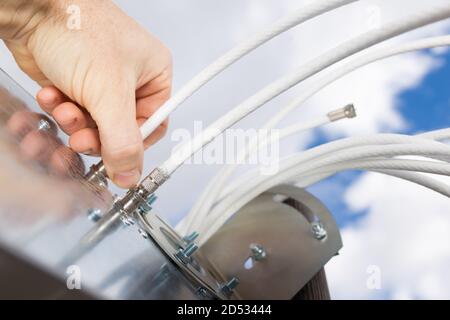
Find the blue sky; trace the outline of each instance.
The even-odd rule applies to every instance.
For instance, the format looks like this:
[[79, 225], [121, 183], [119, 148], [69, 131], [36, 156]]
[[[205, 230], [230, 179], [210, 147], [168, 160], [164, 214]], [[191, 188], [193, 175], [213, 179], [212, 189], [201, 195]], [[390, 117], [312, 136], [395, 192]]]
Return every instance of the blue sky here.
[[[448, 51], [443, 54], [438, 55], [442, 61], [441, 65], [427, 74], [419, 85], [408, 89], [399, 94], [397, 100], [398, 109], [402, 116], [407, 122], [406, 130], [401, 130], [400, 133], [411, 134], [448, 127], [450, 120], [450, 52]], [[348, 171], [332, 177], [309, 188], [309, 191], [316, 195], [324, 202], [335, 217], [340, 227], [345, 227], [354, 223], [364, 216], [364, 212], [354, 212], [347, 206], [343, 196], [337, 196], [344, 194], [346, 189], [363, 173], [356, 171]], [[308, 147], [319, 145], [329, 141], [321, 132], [317, 132], [314, 140]], [[426, 52], [434, 55], [434, 53], [427, 51]]]

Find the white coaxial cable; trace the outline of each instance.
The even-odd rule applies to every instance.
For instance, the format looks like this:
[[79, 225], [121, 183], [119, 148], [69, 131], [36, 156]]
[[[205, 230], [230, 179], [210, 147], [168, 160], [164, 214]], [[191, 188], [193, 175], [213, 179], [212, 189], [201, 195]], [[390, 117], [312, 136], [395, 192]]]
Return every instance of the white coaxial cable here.
[[235, 190], [226, 198], [215, 206], [207, 221], [214, 221], [214, 226], [218, 227], [243, 205], [261, 193], [270, 188], [302, 173], [314, 170], [320, 167], [330, 165], [341, 162], [367, 158], [374, 158], [388, 156], [413, 155], [418, 155], [425, 156], [429, 155], [433, 156], [437, 155], [444, 156], [449, 155], [450, 147], [446, 145], [420, 144], [398, 144], [400, 145], [368, 146], [356, 147], [349, 149], [336, 152], [326, 157], [317, 159], [312, 162], [301, 162], [296, 166], [289, 166], [276, 176], [255, 181]]
[[[238, 154], [236, 164], [227, 166], [232, 173], [234, 168], [238, 166], [239, 164], [244, 162], [248, 156], [269, 145], [271, 145], [275, 142], [290, 136], [318, 128], [331, 123], [337, 121], [347, 118], [354, 118], [356, 115], [353, 105], [347, 105], [346, 107], [331, 111], [325, 115], [311, 120], [305, 123], [301, 122], [301, 123], [292, 125], [282, 129], [278, 130], [276, 135], [272, 135], [260, 138], [262, 139], [247, 152]], [[182, 223], [177, 226], [177, 231], [183, 234], [190, 232], [190, 227], [197, 222], [202, 221], [205, 217], [200, 214], [190, 214], [184, 219]], [[258, 140], [258, 136], [254, 139]]]
[[[366, 170], [395, 177], [420, 185], [450, 198], [450, 185], [444, 183], [436, 179], [423, 174], [413, 172], [396, 170], [355, 167], [354, 169]], [[337, 172], [323, 172], [316, 175], [303, 176], [297, 181], [296, 185], [302, 188], [306, 188], [313, 184], [314, 184], [335, 174]], [[200, 238], [200, 245], [204, 244], [215, 231], [212, 229], [207, 227], [207, 222], [199, 228], [201, 234], [207, 234]], [[217, 227], [217, 229], [221, 227]]]
[[[310, 161], [314, 161], [321, 157], [341, 150], [350, 149], [354, 147], [375, 145], [405, 144], [409, 143], [419, 144], [428, 143], [428, 141], [439, 140], [445, 140], [450, 139], [450, 128], [438, 130], [425, 133], [414, 136], [395, 134], [377, 134], [370, 136], [365, 136], [345, 138], [327, 143], [297, 154], [286, 157], [280, 164], [280, 172], [285, 168], [294, 166], [300, 163], [306, 163]], [[218, 199], [219, 202], [226, 197], [242, 185], [248, 183], [252, 183], [258, 179], [267, 178], [272, 178], [270, 177], [259, 177], [259, 170], [257, 169], [244, 174], [239, 180], [235, 181], [223, 189]]]
[[[431, 190], [450, 198], [450, 185], [444, 183], [428, 175], [408, 171], [384, 169], [380, 169], [361, 167], [356, 167], [356, 169], [368, 170], [374, 172], [381, 173], [392, 176], [415, 183], [416, 184], [421, 185]], [[306, 188], [321, 181], [339, 172], [323, 171], [315, 175], [303, 175], [299, 177], [294, 178], [293, 181], [297, 186], [302, 188]]]
[[[404, 44], [397, 44], [386, 47], [372, 49], [361, 57], [357, 57], [340, 67], [317, 80], [311, 86], [307, 87], [303, 93], [284, 107], [272, 117], [266, 124], [261, 127], [261, 130], [270, 130], [274, 127], [293, 110], [325, 87], [347, 74], [361, 67], [376, 61], [396, 55], [408, 52], [431, 48], [446, 46], [450, 45], [450, 36], [440, 36], [418, 40]], [[184, 223], [191, 222], [196, 215], [200, 219], [207, 214], [210, 210], [227, 180], [235, 170], [235, 166], [225, 166], [210, 181], [204, 191], [197, 200], [190, 212], [184, 220]], [[242, 153], [249, 153], [248, 148]]]
[[141, 133], [144, 139], [150, 135], [177, 107], [204, 85], [225, 69], [255, 49], [282, 33], [302, 23], [328, 12], [359, 0], [316, 0], [312, 3], [304, 6], [260, 31], [258, 34], [248, 39], [225, 54], [206, 68], [189, 82], [150, 117], [141, 127]]
[[373, 45], [408, 31], [448, 18], [450, 15], [450, 3], [429, 10], [425, 10], [389, 24], [379, 29], [368, 32], [345, 43], [306, 64], [295, 72], [274, 82], [258, 93], [246, 100], [237, 107], [215, 122], [198, 135], [184, 145], [159, 167], [160, 171], [169, 176], [180, 166], [195, 153], [215, 138], [222, 132], [267, 102], [301, 81], [317, 73], [335, 63], [341, 60]]
[[[236, 163], [232, 165], [227, 165], [224, 172], [226, 176], [220, 175], [219, 174], [220, 180], [225, 179], [234, 172], [238, 165], [244, 162], [246, 158], [255, 153], [266, 146], [271, 145], [275, 142], [288, 137], [292, 135], [322, 127], [323, 126], [343, 119], [356, 117], [356, 113], [353, 105], [349, 105], [329, 112], [325, 115], [309, 121], [305, 123], [296, 124], [277, 130], [277, 134], [264, 137], [257, 137], [250, 142], [250, 144], [255, 140], [256, 144], [240, 153], [238, 155]], [[208, 211], [200, 211], [194, 206], [190, 213], [182, 221], [177, 227], [177, 231], [183, 234], [192, 232], [191, 227], [202, 221], [206, 216]], [[212, 182], [221, 183], [213, 178]], [[204, 203], [200, 201], [199, 204]]]

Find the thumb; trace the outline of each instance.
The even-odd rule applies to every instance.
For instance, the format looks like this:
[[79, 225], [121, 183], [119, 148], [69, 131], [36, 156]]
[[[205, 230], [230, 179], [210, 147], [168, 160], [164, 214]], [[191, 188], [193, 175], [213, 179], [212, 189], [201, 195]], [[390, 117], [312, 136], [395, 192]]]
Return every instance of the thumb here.
[[103, 92], [100, 100], [90, 112], [92, 117], [98, 126], [100, 136], [102, 157], [109, 177], [115, 184], [122, 188], [130, 188], [138, 184], [141, 176], [143, 157], [143, 140], [136, 119], [136, 102], [134, 90], [125, 93], [123, 88], [112, 92]]

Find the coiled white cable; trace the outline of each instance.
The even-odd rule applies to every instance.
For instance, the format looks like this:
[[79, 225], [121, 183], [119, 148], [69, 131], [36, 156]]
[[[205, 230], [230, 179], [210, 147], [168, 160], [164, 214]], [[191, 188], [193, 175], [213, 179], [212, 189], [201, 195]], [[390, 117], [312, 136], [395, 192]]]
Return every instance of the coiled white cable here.
[[446, 4], [426, 11], [422, 11], [407, 18], [391, 23], [386, 26], [359, 36], [354, 39], [343, 44], [301, 67], [297, 71], [274, 82], [258, 93], [254, 95], [211, 125], [201, 134], [193, 138], [193, 140], [187, 143], [171, 156], [159, 169], [169, 176], [193, 154], [211, 141], [222, 132], [259, 107], [301, 81], [309, 77], [331, 65], [351, 55], [367, 48], [375, 44], [403, 33], [449, 17], [450, 15], [450, 4]]
[[[376, 145], [407, 144], [422, 144], [430, 142], [445, 140], [450, 138], [450, 129], [443, 129], [414, 136], [401, 135], [397, 134], [378, 134], [370, 136], [353, 137], [341, 139], [324, 144], [308, 150], [301, 153], [289, 156], [280, 162], [280, 171], [284, 170], [304, 162], [315, 161], [319, 158], [343, 150], [349, 150], [354, 147]], [[223, 189], [217, 201], [221, 201], [239, 187], [247, 183], [254, 183], [258, 179], [272, 178], [270, 177], [260, 177], [258, 170], [254, 170], [245, 174], [239, 179], [233, 182]], [[438, 157], [439, 160], [443, 160]]]
[[[371, 171], [380, 173], [395, 177], [415, 183], [439, 193], [450, 198], [450, 186], [435, 179], [415, 172], [420, 172], [450, 175], [450, 164], [446, 163], [440, 163], [429, 161], [406, 160], [388, 159], [380, 159], [378, 160], [370, 160], [354, 161], [343, 164], [339, 166], [330, 166], [322, 169], [313, 174], [292, 178], [292, 182], [296, 181], [298, 186], [304, 188], [308, 187], [341, 171], [354, 169]], [[209, 219], [197, 230], [203, 235], [200, 239], [200, 244], [204, 243], [221, 227], [222, 223], [213, 223]], [[244, 198], [243, 202], [248, 203]]]
[[178, 92], [149, 118], [141, 127], [141, 133], [144, 139], [150, 135], [176, 108], [205, 84], [212, 79], [218, 74], [250, 52], [282, 33], [306, 21], [333, 10], [359, 0], [316, 0], [312, 3], [304, 6], [276, 22], [231, 50], [217, 60], [205, 69], [190, 81]]
[[[278, 184], [288, 180], [303, 173], [312, 171], [319, 167], [335, 164], [337, 162], [342, 162], [351, 161], [363, 158], [376, 158], [382, 156], [411, 155], [429, 155], [433, 156], [438, 155], [446, 157], [449, 153], [450, 147], [446, 145], [438, 145], [426, 143], [418, 144], [407, 144], [376, 146], [368, 146], [356, 147], [337, 152], [325, 157], [314, 159], [314, 162], [309, 161], [305, 163], [300, 160], [297, 166], [293, 166], [287, 161], [289, 165], [283, 166], [282, 172], [276, 176], [256, 181], [257, 179], [252, 180], [251, 183], [242, 188], [238, 188], [231, 194], [219, 202], [208, 217], [207, 221], [204, 225], [208, 229], [207, 234], [212, 234], [237, 210], [260, 193]], [[303, 153], [303, 159], [307, 159], [311, 155], [320, 147], [310, 150]], [[327, 145], [333, 144], [337, 145], [342, 144], [342, 140]], [[348, 141], [349, 139], [343, 139]]]
[[[286, 115], [297, 107], [302, 105], [308, 99], [328, 85], [347, 74], [361, 67], [376, 61], [393, 56], [398, 54], [425, 49], [450, 45], [450, 36], [439, 36], [415, 41], [405, 44], [398, 44], [388, 47], [371, 49], [369, 52], [360, 57], [353, 59], [344, 65], [322, 77], [307, 88], [303, 94], [292, 101], [275, 114], [261, 129], [264, 130], [269, 130], [275, 127]], [[202, 221], [213, 205], [228, 178], [232, 175], [237, 167], [229, 165], [220, 170], [209, 183], [187, 216], [183, 221], [183, 225], [187, 226], [188, 230], [179, 229], [188, 233], [195, 229], [196, 221]], [[249, 148], [242, 153], [249, 153]]]
[[[399, 178], [422, 186], [450, 198], [450, 185], [444, 183], [429, 176], [418, 173], [405, 171], [393, 170], [386, 169], [380, 170], [376, 170], [374, 169], [369, 171], [371, 171]], [[335, 174], [336, 173], [330, 172], [323, 172], [313, 176], [302, 176], [298, 178], [295, 182], [297, 186], [302, 188], [306, 188], [322, 180], [326, 179]]]

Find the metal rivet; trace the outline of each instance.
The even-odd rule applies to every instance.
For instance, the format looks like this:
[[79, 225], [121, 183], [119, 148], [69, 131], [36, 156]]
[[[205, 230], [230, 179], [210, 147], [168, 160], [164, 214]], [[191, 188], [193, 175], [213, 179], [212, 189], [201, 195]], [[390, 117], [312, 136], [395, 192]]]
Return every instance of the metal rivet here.
[[251, 244], [250, 246], [251, 256], [255, 261], [259, 261], [263, 260], [267, 257], [267, 253], [265, 248], [262, 245], [258, 244]]
[[327, 232], [325, 228], [321, 222], [313, 222], [311, 225], [311, 229], [314, 237], [318, 240], [322, 240], [326, 238], [327, 236]]

